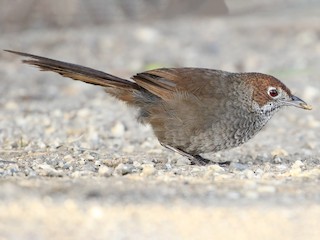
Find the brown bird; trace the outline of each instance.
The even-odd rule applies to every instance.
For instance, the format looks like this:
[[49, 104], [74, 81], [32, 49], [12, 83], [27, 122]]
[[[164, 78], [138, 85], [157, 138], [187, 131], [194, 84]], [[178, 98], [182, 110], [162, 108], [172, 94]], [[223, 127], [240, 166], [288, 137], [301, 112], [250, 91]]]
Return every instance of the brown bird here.
[[285, 106], [293, 106], [309, 110], [312, 108], [302, 100], [292, 94], [290, 90], [279, 80], [269, 75], [258, 73], [234, 73], [210, 69], [198, 68], [164, 68], [138, 73], [129, 80], [117, 77], [110, 74], [82, 66], [20, 52], [5, 50], [6, 51], [30, 58], [22, 62], [39, 67], [42, 71], [52, 71], [73, 79], [104, 87], [107, 93], [139, 109], [138, 121], [152, 126], [154, 133], [162, 145], [189, 158], [192, 164], [206, 165], [209, 161], [198, 154], [220, 151], [236, 147], [244, 143], [257, 134], [279, 109]]

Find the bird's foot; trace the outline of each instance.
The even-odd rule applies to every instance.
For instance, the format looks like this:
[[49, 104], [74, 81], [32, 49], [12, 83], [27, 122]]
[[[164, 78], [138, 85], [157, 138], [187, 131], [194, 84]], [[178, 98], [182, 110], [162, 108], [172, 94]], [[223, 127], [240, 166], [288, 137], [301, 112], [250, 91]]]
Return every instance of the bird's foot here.
[[220, 162], [215, 162], [205, 158], [199, 155], [192, 155], [180, 149], [161, 143], [161, 145], [183, 156], [188, 158], [190, 160], [191, 164], [192, 165], [205, 166], [211, 164], [216, 164], [222, 167], [224, 167], [229, 166], [231, 162], [230, 161]]
[[191, 154], [192, 160], [190, 157], [189, 160], [190, 160], [192, 165], [197, 165], [204, 166], [210, 164], [210, 165], [215, 164], [220, 166], [221, 167], [226, 167], [230, 165], [231, 163], [231, 161], [219, 162], [212, 161], [208, 159], [204, 158], [199, 155], [192, 156]]
[[199, 155], [194, 155], [196, 156], [191, 155], [189, 156], [188, 157], [190, 161], [192, 166], [193, 165], [203, 166], [213, 163], [208, 159], [204, 158]]

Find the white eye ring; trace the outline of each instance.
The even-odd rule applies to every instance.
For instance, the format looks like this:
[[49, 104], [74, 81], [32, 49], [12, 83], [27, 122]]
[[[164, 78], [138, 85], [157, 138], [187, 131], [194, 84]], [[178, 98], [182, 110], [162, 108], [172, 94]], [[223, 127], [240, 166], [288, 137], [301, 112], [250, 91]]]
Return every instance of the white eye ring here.
[[268, 90], [268, 94], [271, 98], [275, 99], [279, 97], [279, 95], [280, 95], [278, 90], [274, 87], [269, 87]]

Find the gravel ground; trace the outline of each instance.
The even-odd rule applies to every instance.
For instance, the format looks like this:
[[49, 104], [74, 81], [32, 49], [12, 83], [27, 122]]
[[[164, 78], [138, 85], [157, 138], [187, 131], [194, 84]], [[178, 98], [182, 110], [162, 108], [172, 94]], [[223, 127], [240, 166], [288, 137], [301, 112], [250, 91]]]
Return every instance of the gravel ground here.
[[25, 31], [20, 33], [8, 33], [0, 39], [0, 48], [19, 50], [77, 63], [127, 77], [145, 69], [166, 66], [198, 66], [234, 71], [258, 71], [271, 74], [281, 79], [298, 95], [314, 107], [313, 112], [289, 108], [280, 112], [261, 133], [248, 143], [236, 149], [207, 156], [217, 161], [232, 161], [231, 165], [224, 168], [214, 165], [204, 167], [190, 166], [188, 160], [162, 148], [154, 137], [150, 128], [135, 123], [135, 111], [109, 97], [99, 88], [72, 81], [50, 73], [43, 73], [19, 63], [20, 58], [0, 51], [0, 178], [0, 239], [213, 239], [319, 239], [320, 205], [320, 140], [320, 114], [318, 110], [320, 85], [320, 32], [319, 17], [315, 15], [279, 15], [273, 17], [237, 16], [228, 19], [220, 18], [185, 19], [151, 24], [136, 23], [112, 25], [105, 27], [70, 30]]

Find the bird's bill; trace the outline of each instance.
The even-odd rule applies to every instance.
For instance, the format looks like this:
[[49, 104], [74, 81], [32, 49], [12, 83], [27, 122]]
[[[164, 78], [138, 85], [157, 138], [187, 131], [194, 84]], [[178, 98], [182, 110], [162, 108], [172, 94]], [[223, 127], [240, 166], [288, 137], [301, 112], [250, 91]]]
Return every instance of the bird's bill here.
[[298, 97], [293, 95], [291, 98], [291, 100], [285, 102], [288, 104], [286, 105], [293, 106], [307, 110], [311, 110], [312, 108], [312, 106], [308, 104]]

